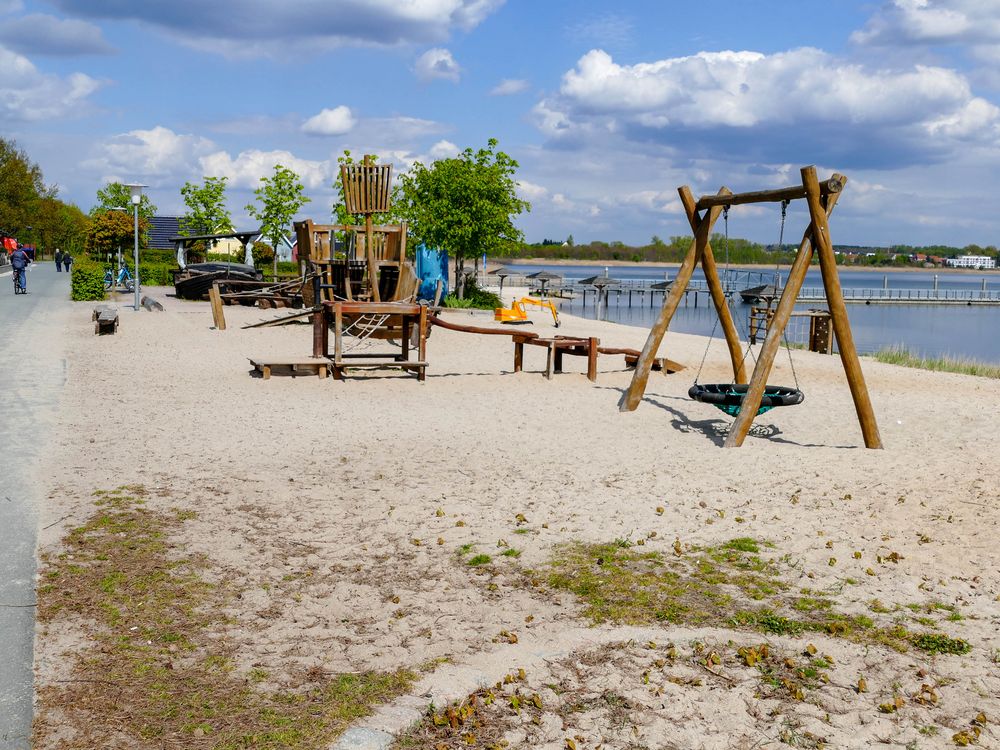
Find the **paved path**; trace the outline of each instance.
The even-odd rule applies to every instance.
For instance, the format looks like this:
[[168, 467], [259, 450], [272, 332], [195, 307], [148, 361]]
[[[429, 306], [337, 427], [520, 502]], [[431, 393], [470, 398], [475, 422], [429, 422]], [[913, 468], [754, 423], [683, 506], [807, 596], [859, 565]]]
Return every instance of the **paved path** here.
[[35, 265], [28, 274], [28, 294], [15, 297], [9, 267], [0, 270], [0, 441], [0, 750], [19, 750], [29, 747], [33, 694], [34, 579], [38, 508], [43, 499], [41, 487], [50, 430], [65, 378], [65, 333], [72, 307], [69, 298], [69, 279], [67, 273], [57, 273], [52, 262]]

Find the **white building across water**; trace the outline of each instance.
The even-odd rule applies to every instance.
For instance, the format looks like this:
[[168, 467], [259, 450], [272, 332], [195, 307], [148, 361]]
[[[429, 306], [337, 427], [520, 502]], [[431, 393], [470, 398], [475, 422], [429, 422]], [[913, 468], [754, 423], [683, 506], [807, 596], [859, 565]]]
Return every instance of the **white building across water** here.
[[946, 259], [946, 263], [947, 267], [990, 269], [996, 268], [996, 260], [988, 256], [965, 255]]

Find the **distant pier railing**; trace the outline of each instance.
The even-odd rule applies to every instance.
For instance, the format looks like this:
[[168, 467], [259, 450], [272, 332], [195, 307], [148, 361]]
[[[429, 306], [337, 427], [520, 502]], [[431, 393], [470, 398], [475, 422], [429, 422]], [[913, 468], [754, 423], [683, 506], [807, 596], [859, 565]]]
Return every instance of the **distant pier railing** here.
[[[1000, 289], [987, 289], [985, 278], [980, 289], [956, 289], [930, 288], [890, 288], [886, 285], [875, 288], [842, 287], [842, 291], [845, 303], [870, 304], [969, 305], [1000, 305]], [[605, 301], [620, 307], [647, 306], [654, 307], [658, 300], [662, 304], [671, 288], [666, 279], [659, 281], [652, 279], [624, 279], [604, 289]], [[723, 291], [730, 297], [754, 286], [777, 283], [779, 295], [782, 289], [780, 277], [771, 272], [749, 271], [731, 272], [720, 274]], [[543, 289], [548, 296], [579, 300], [584, 306], [590, 303], [597, 305], [602, 293], [595, 285], [581, 284], [571, 279], [546, 284]], [[689, 284], [682, 299], [682, 305], [708, 303], [708, 298], [700, 300], [701, 295], [710, 295], [706, 281], [692, 279]], [[504, 280], [504, 287], [529, 287], [533, 292], [543, 288], [539, 282], [524, 275], [507, 275]], [[824, 287], [802, 287], [797, 301], [804, 303], [826, 302]], [[494, 288], [498, 286], [497, 276], [486, 276], [480, 278], [481, 284]]]

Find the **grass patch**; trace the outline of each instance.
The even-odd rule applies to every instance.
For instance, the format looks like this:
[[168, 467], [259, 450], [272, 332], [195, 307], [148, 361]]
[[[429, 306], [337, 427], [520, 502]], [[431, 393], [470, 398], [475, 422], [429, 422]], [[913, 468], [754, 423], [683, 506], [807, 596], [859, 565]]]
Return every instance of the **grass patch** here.
[[971, 648], [967, 642], [938, 634], [913, 635], [899, 624], [880, 625], [866, 615], [849, 615], [836, 611], [832, 600], [806, 588], [794, 595], [781, 579], [777, 563], [755, 554], [766, 544], [747, 538], [737, 538], [716, 547], [695, 548], [681, 554], [666, 555], [616, 543], [598, 544], [571, 543], [557, 547], [549, 563], [548, 582], [553, 588], [572, 592], [584, 603], [586, 616], [596, 623], [610, 622], [639, 625], [661, 622], [690, 626], [701, 626], [725, 622], [732, 626], [775, 635], [798, 635], [815, 632], [868, 644], [883, 645], [903, 652], [911, 645], [927, 652], [965, 654]]
[[915, 647], [932, 654], [942, 654], [963, 655], [971, 651], [971, 645], [962, 639], [954, 638], [938, 633], [923, 633], [911, 637], [911, 642]]
[[485, 554], [479, 554], [474, 556], [468, 561], [468, 565], [473, 567], [477, 567], [488, 564], [493, 560], [489, 555]]
[[1000, 379], [1000, 366], [986, 364], [972, 359], [945, 356], [931, 357], [918, 357], [899, 345], [878, 350], [870, 356], [880, 362], [913, 368], [963, 374], [996, 379]]
[[169, 540], [172, 532], [192, 518], [191, 514], [156, 512], [146, 509], [140, 487], [97, 493], [97, 513], [64, 538], [66, 553], [43, 558], [42, 574], [49, 584], [38, 595], [38, 620], [46, 626], [59, 621], [86, 628], [92, 646], [80, 654], [70, 679], [41, 689], [33, 745], [44, 745], [52, 733], [72, 730], [59, 746], [68, 749], [121, 746], [208, 748], [325, 748], [355, 719], [407, 689], [416, 676], [408, 671], [331, 676], [320, 669], [282, 679], [282, 692], [265, 692], [258, 687], [269, 675], [256, 667], [245, 675], [237, 673], [235, 648], [224, 636], [230, 622], [222, 612], [237, 593], [223, 581], [211, 584], [207, 579], [208, 560], [186, 553]]

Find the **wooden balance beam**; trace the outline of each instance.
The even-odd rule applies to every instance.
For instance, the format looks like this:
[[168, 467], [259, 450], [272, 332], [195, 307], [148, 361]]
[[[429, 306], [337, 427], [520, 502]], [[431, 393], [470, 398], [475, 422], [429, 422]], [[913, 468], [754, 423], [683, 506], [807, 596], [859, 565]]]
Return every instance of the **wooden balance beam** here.
[[250, 362], [256, 371], [261, 372], [263, 380], [270, 379], [272, 368], [278, 367], [290, 369], [293, 377], [301, 370], [306, 370], [316, 374], [321, 379], [326, 378], [329, 373], [332, 363], [326, 358], [311, 358], [291, 359], [287, 357], [282, 358], [251, 358]]

